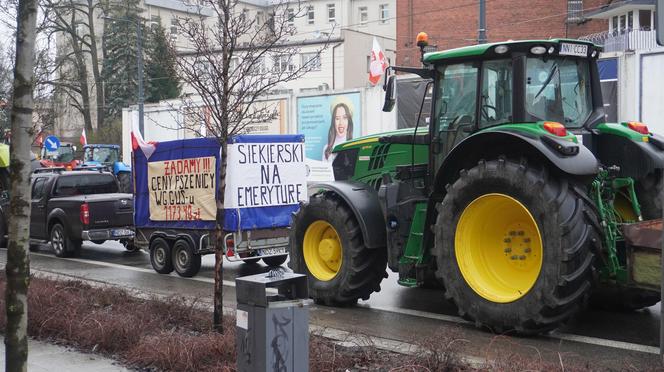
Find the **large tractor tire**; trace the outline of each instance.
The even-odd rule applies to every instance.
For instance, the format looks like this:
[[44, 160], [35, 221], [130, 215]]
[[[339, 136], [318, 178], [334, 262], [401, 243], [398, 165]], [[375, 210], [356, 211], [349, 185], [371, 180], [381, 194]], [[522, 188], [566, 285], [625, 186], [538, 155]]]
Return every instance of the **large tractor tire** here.
[[566, 177], [550, 175], [545, 168], [529, 167], [524, 160], [517, 162], [501, 158], [496, 160], [481, 161], [473, 168], [461, 171], [459, 179], [448, 187], [448, 192], [438, 210], [434, 251], [439, 269], [437, 273], [445, 284], [445, 296], [456, 303], [462, 317], [473, 320], [477, 326], [486, 327], [500, 333], [513, 330], [525, 335], [545, 332], [557, 328], [586, 306], [593, 278], [594, 245], [599, 243], [593, 212], [586, 204], [586, 200]]
[[122, 193], [133, 193], [132, 180], [132, 176], [130, 172], [121, 172], [117, 174], [118, 183], [119, 181], [120, 191]]
[[309, 203], [303, 206], [294, 217], [290, 237], [290, 258], [289, 265], [294, 272], [306, 274], [309, 282], [309, 294], [318, 304], [344, 306], [356, 303], [358, 299], [367, 300], [372, 293], [380, 291], [380, 284], [386, 273], [387, 256], [384, 248], [369, 249], [364, 246], [361, 229], [354, 214], [340, 197], [330, 191], [312, 195]]

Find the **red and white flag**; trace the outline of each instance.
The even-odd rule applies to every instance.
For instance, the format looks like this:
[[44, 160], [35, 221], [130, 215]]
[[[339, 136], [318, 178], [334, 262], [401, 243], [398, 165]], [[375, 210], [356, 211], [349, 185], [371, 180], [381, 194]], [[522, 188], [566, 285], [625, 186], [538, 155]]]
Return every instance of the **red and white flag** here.
[[373, 41], [373, 46], [371, 51], [369, 79], [371, 85], [375, 86], [379, 82], [381, 77], [384, 73], [388, 66], [387, 60], [381, 49], [379, 44], [376, 38], [374, 36]]
[[85, 128], [84, 128], [80, 137], [80, 142], [83, 146], [87, 145], [87, 138], [85, 130]]
[[149, 159], [151, 155], [155, 152], [156, 148], [156, 143], [152, 142], [145, 142], [138, 128], [138, 125], [135, 121], [132, 125], [131, 140], [132, 138], [132, 147], [133, 151], [137, 151], [140, 148], [147, 159]]

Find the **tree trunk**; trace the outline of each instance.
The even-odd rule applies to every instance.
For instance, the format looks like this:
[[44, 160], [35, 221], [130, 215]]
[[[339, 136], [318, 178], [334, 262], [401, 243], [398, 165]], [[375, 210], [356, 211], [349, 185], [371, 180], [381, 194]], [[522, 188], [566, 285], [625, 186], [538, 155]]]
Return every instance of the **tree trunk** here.
[[214, 295], [213, 327], [218, 333], [224, 333], [223, 326], [223, 263], [225, 242], [224, 237], [225, 212], [223, 208], [226, 183], [225, 179], [226, 175], [227, 161], [227, 146], [226, 141], [222, 141], [221, 148], [221, 164], [219, 170], [219, 194], [217, 208], [217, 222], [216, 233], [215, 256], [215, 272]]
[[104, 98], [101, 83], [102, 85], [101, 73], [100, 75], [99, 59], [96, 41], [96, 33], [94, 25], [95, 19], [94, 14], [95, 6], [95, 2], [91, 0], [88, 0], [88, 22], [90, 34], [90, 43], [91, 65], [94, 81], [94, 86], [96, 97], [96, 128], [101, 129], [104, 125]]
[[[93, 133], [92, 118], [90, 111], [90, 99], [89, 94], [88, 73], [81, 45], [76, 34], [75, 27], [72, 32], [70, 30], [70, 35], [75, 58], [75, 66], [79, 81], [80, 81], [81, 97], [83, 108], [82, 112], [86, 133]], [[75, 12], [72, 15], [71, 25], [74, 25], [76, 21]]]
[[8, 245], [6, 271], [7, 284], [5, 296], [7, 325], [5, 338], [6, 354], [5, 371], [27, 371], [28, 344], [27, 333], [27, 299], [29, 280], [29, 261], [28, 257], [30, 210], [30, 146], [32, 134], [33, 93], [33, 68], [35, 61], [35, 35], [37, 11], [37, 0], [19, 0], [17, 18], [16, 59], [15, 63], [13, 93], [13, 104], [11, 113], [12, 137], [10, 152], [11, 161], [10, 165], [11, 195], [9, 208], [8, 229], [9, 241]]

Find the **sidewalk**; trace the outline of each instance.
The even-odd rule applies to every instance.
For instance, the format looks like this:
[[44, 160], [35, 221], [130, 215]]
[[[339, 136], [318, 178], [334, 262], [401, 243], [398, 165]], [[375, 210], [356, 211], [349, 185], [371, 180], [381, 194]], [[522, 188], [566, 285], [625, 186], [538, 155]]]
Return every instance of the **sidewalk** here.
[[[83, 353], [70, 348], [51, 344], [31, 339], [29, 339], [28, 364], [28, 371], [33, 372], [59, 371], [78, 372], [86, 372], [90, 371], [101, 372], [123, 372], [129, 370], [118, 365], [114, 360], [106, 358], [93, 354]], [[0, 354], [0, 366], [4, 367], [5, 363], [5, 354], [4, 350]], [[4, 335], [0, 335], [0, 339], [4, 347]]]

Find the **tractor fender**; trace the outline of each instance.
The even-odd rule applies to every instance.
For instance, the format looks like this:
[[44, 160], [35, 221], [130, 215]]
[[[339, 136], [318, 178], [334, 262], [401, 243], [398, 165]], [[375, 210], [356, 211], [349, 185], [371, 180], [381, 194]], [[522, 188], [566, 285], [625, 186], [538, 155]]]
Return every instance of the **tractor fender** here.
[[131, 166], [128, 165], [121, 162], [115, 162], [113, 166], [113, 173], [116, 175], [123, 172], [131, 172]]
[[385, 220], [377, 193], [374, 188], [366, 184], [350, 180], [343, 181], [321, 182], [308, 185], [308, 189], [314, 192], [321, 190], [331, 191], [340, 196], [353, 212], [362, 230], [364, 245], [368, 248], [381, 248], [387, 246]]
[[654, 134], [650, 137], [648, 142], [638, 142], [625, 137], [608, 133], [603, 133], [593, 138], [596, 148], [596, 154], [601, 163], [608, 166], [615, 165], [621, 167], [621, 176], [631, 177], [635, 179], [640, 179], [655, 171], [664, 169], [664, 137], [660, 135]]
[[[594, 154], [585, 146], [553, 137], [532, 136], [524, 132], [504, 130], [496, 130], [494, 131], [480, 132], [468, 137], [459, 143], [444, 160], [436, 175], [434, 193], [441, 200], [445, 193], [445, 186], [453, 182], [458, 176], [459, 170], [472, 168], [482, 159], [491, 159], [503, 155], [516, 158], [524, 157], [530, 162], [534, 163], [543, 162], [566, 174], [583, 178], [591, 179], [597, 174], [599, 164]], [[565, 147], [573, 152], [569, 155], [565, 155], [554, 148], [559, 145]]]

